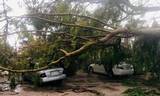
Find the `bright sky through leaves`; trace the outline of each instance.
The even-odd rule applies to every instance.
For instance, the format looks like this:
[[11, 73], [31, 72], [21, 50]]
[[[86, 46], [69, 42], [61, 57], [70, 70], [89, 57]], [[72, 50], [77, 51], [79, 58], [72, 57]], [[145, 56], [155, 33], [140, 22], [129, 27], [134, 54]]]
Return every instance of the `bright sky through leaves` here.
[[[23, 6], [23, 4], [17, 4], [22, 2], [19, 1], [21, 0], [7, 0], [8, 7], [9, 5], [12, 9], [11, 12], [8, 13], [8, 15], [13, 16], [19, 16], [25, 14], [26, 14], [27, 11], [26, 10]], [[146, 27], [148, 24], [149, 26], [152, 24], [153, 20], [155, 20], [159, 22], [160, 20], [160, 12], [150, 12], [143, 15], [137, 16], [135, 17], [138, 18], [142, 20], [143, 20], [147, 21], [145, 23]], [[146, 6], [156, 6], [160, 5], [160, 0], [131, 0], [131, 2], [136, 4], [141, 3], [142, 3]], [[8, 39], [9, 44], [12, 44], [10, 45], [15, 46], [17, 39], [17, 35], [11, 35], [13, 36], [9, 36]], [[88, 9], [93, 11], [94, 7], [93, 9], [93, 6], [89, 6], [91, 7], [88, 7]], [[19, 44], [18, 42], [16, 46], [19, 46]]]

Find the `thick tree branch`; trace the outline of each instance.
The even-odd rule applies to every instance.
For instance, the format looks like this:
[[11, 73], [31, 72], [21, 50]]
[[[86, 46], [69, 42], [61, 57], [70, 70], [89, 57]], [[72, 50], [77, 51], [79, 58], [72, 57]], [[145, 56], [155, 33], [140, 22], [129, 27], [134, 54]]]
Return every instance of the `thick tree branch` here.
[[52, 62], [46, 66], [36, 69], [28, 70], [15, 70], [7, 68], [0, 66], [0, 70], [4, 70], [17, 73], [32, 72], [40, 71], [41, 70], [46, 69], [55, 64], [57, 64], [62, 60], [66, 59], [66, 57], [70, 57], [78, 55], [82, 53], [88, 49], [92, 46], [102, 42], [105, 42], [109, 40], [113, 37], [121, 33], [128, 31], [129, 30], [123, 29], [120, 29], [116, 30], [114, 32], [110, 33], [103, 38], [102, 38], [98, 41], [90, 41], [78, 49], [72, 52], [68, 52], [62, 49], [61, 50], [64, 54], [65, 52], [65, 56], [61, 57], [57, 60]]
[[141, 34], [152, 34], [156, 35], [156, 33], [160, 34], [160, 28], [154, 29], [149, 29], [151, 30], [144, 28], [146, 29], [133, 30], [129, 30], [125, 28], [120, 28], [122, 29], [118, 29], [111, 32], [104, 37], [99, 39], [98, 41], [88, 41], [88, 43], [87, 43], [78, 49], [72, 52], [68, 52], [63, 49], [60, 50], [64, 53], [65, 53], [65, 55], [61, 57], [57, 60], [52, 62], [46, 66], [36, 69], [28, 70], [15, 70], [7, 68], [0, 66], [0, 70], [4, 70], [17, 73], [30, 72], [34, 72], [49, 68], [51, 66], [55, 64], [57, 64], [62, 60], [66, 59], [66, 57], [70, 57], [78, 55], [82, 53], [88, 49], [92, 46], [100, 43], [104, 43], [107, 44], [105, 43], [109, 44], [109, 42], [108, 41], [114, 37], [120, 34], [128, 33], [132, 32], [131, 33], [133, 32], [138, 35]]
[[24, 70], [16, 70], [4, 67], [0, 66], [0, 70], [3, 70], [11, 72], [18, 73], [31, 72], [35, 72], [40, 71], [46, 69], [55, 64], [59, 63], [60, 61], [65, 59], [65, 57], [61, 57], [57, 60], [52, 62], [46, 66], [36, 69], [30, 69], [26, 70], [28, 69]]
[[82, 28], [91, 29], [93, 30], [105, 32], [109, 33], [111, 30], [108, 30], [104, 29], [91, 26], [87, 26], [75, 24], [66, 23], [55, 21], [50, 20], [45, 18], [37, 17], [39, 16], [27, 16], [25, 17], [31, 18], [35, 18], [41, 20], [43, 20], [50, 23], [62, 25], [67, 26], [74, 27], [78, 27]]
[[88, 19], [92, 20], [104, 25], [105, 26], [107, 26], [111, 28], [116, 29], [115, 27], [108, 24], [96, 18], [88, 16], [81, 15], [68, 13], [60, 13], [50, 14], [38, 13], [36, 14], [28, 14], [28, 16], [37, 16], [37, 15], [41, 17], [41, 18], [45, 18], [43, 17], [47, 16], [45, 17], [50, 16], [54, 16], [52, 17], [57, 16], [74, 16]]
[[[83, 28], [90, 29], [103, 32], [109, 33], [111, 30], [107, 29], [109, 30], [103, 28], [99, 28], [91, 26], [87, 26], [76, 24], [65, 23], [63, 22], [57, 21], [53, 21], [46, 18], [42, 18], [38, 16], [27, 16], [23, 15], [25, 16], [13, 16], [16, 18], [32, 18], [39, 19], [39, 20], [47, 22], [53, 24], [57, 24], [65, 26], [76, 27]], [[11, 19], [13, 18], [9, 17], [7, 18]]]

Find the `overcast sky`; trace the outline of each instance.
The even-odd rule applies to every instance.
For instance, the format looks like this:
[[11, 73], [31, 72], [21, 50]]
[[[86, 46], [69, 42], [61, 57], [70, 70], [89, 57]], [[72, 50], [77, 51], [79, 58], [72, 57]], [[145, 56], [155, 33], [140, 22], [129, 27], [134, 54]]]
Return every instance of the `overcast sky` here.
[[[22, 15], [26, 13], [26, 10], [22, 4], [19, 4], [23, 6], [19, 6], [16, 1], [20, 1], [22, 0], [7, 0], [8, 5], [12, 8], [12, 11], [7, 15], [14, 16], [18, 16]], [[142, 19], [140, 20], [144, 20], [147, 22], [144, 24], [148, 25], [152, 25], [151, 24], [155, 18], [159, 23], [160, 19], [160, 11], [158, 12], [151, 12], [141, 16], [138, 16], [136, 17]], [[153, 6], [157, 5], [156, 6], [160, 5], [160, 0], [131, 0], [131, 2], [132, 2], [136, 3], [134, 2], [140, 3], [138, 2], [142, 3], [141, 2], [147, 5], [148, 6]], [[12, 44], [10, 45], [15, 46], [15, 41], [17, 40], [17, 36], [15, 35], [13, 36], [9, 36], [8, 39], [9, 44]], [[93, 10], [94, 9], [93, 6], [88, 7], [89, 10]], [[19, 45], [20, 44], [16, 45], [19, 46]], [[18, 2], [20, 3], [22, 2]]]

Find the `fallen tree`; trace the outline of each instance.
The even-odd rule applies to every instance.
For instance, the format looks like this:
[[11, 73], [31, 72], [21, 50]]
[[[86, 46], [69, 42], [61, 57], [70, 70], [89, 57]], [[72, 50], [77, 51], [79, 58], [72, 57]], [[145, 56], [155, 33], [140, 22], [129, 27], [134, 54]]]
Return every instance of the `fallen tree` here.
[[60, 51], [64, 53], [64, 56], [63, 56], [56, 60], [51, 62], [51, 63], [46, 66], [36, 69], [24, 70], [14, 70], [0, 66], [0, 70], [5, 70], [10, 72], [19, 73], [30, 72], [34, 72], [49, 68], [51, 66], [55, 64], [61, 63], [60, 62], [60, 61], [65, 59], [69, 57], [75, 56], [81, 54], [92, 46], [93, 46], [100, 43], [104, 43], [105, 45], [109, 43], [108, 41], [112, 39], [112, 38], [117, 36], [121, 34], [125, 35], [126, 34], [133, 34], [137, 35], [148, 34], [153, 34], [158, 35], [160, 31], [160, 28], [154, 29], [150, 28], [146, 29], [138, 29], [130, 30], [126, 28], [119, 28], [121, 29], [117, 29], [106, 34], [107, 35], [103, 37], [98, 40], [94, 41], [89, 41], [81, 47], [78, 49], [74, 51], [70, 52], [65, 51], [65, 49], [60, 49]]
[[[72, 57], [82, 54], [93, 46], [97, 46], [99, 44], [108, 45], [118, 37], [123, 38], [127, 38], [138, 35], [150, 34], [154, 35], [159, 36], [160, 28], [138, 28], [140, 29], [134, 28], [123, 28], [115, 27], [117, 22], [123, 20], [129, 16], [142, 13], [145, 12], [155, 11], [159, 11], [160, 7], [144, 7], [132, 5], [129, 0], [97, 0], [85, 0], [93, 3], [96, 2], [104, 3], [107, 5], [103, 7], [105, 12], [107, 10], [107, 15], [109, 15], [110, 16], [106, 19], [105, 18], [106, 15], [103, 14], [102, 19], [101, 17], [98, 19], [94, 17], [87, 16], [76, 14], [71, 13], [73, 12], [64, 13], [60, 12], [58, 13], [50, 14], [48, 14], [53, 12], [49, 12], [47, 10], [46, 14], [44, 9], [40, 9], [46, 6], [43, 6], [43, 0], [41, 3], [37, 2], [38, 6], [34, 6], [36, 2], [26, 2], [26, 4], [31, 10], [30, 14], [28, 14], [20, 16], [8, 16], [5, 4], [3, 0], [4, 18], [0, 20], [0, 22], [6, 21], [5, 29], [4, 34], [0, 35], [1, 37], [5, 37], [4, 39], [5, 43], [8, 35], [12, 35], [14, 34], [21, 33], [23, 30], [18, 32], [19, 31], [13, 32], [8, 32], [9, 30], [8, 26], [10, 22], [14, 19], [18, 19], [17, 22], [21, 21], [30, 21], [31, 24], [38, 30], [24, 30], [27, 33], [31, 32], [32, 33], [36, 35], [38, 35], [35, 33], [40, 33], [41, 37], [43, 34], [41, 33], [45, 33], [50, 32], [46, 29], [47, 30], [41, 30], [46, 27], [48, 27], [49, 24], [51, 28], [52, 27], [60, 27], [62, 26], [69, 28], [86, 29], [88, 30], [84, 32], [90, 31], [94, 31], [104, 33], [97, 36], [90, 36], [77, 35], [78, 31], [76, 33], [74, 29], [75, 34], [67, 33], [61, 28], [64, 31], [60, 32], [59, 32], [58, 28], [57, 28], [58, 32], [52, 33], [59, 35], [66, 35], [70, 37], [82, 39], [86, 42], [82, 44], [79, 45], [82, 47], [79, 47], [71, 51], [65, 51], [68, 49], [59, 49], [61, 48], [57, 49], [65, 54], [62, 56], [57, 59], [57, 58], [46, 66], [40, 67], [42, 68], [27, 70], [16, 70], [0, 66], [1, 71], [2, 70], [6, 70], [8, 71], [17, 73], [30, 72], [40, 71], [41, 70], [46, 69], [55, 64], [57, 64], [66, 59]], [[77, 22], [80, 20], [75, 20], [75, 22], [68, 22], [75, 18], [83, 18], [82, 23], [88, 20], [92, 20], [93, 21], [97, 23], [94, 26], [82, 24], [79, 24], [82, 22]], [[72, 17], [71, 20], [65, 21], [64, 23], [65, 19], [60, 17]], [[103, 18], [105, 20], [108, 20], [107, 23], [103, 22]], [[108, 25], [109, 21], [112, 21], [113, 25], [109, 24]], [[59, 4], [63, 3], [62, 4], [62, 5], [67, 2], [64, 1]], [[110, 9], [106, 10], [109, 7], [114, 7]], [[72, 0], [69, 2], [79, 2], [77, 1], [72, 1]], [[125, 16], [123, 13], [127, 14], [129, 14]], [[41, 10], [39, 11], [37, 13], [37, 10]], [[100, 24], [100, 27], [97, 25]], [[33, 6], [29, 6], [33, 4]], [[25, 20], [21, 19], [25, 18]], [[73, 31], [71, 30], [69, 29], [69, 31]], [[89, 21], [86, 23], [91, 22]], [[50, 33], [52, 32], [51, 30]]]

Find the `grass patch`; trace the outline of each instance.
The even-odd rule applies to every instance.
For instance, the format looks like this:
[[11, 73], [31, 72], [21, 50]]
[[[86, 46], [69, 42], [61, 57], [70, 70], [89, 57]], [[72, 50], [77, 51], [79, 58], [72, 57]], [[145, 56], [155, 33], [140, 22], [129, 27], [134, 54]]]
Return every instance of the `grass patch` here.
[[137, 79], [133, 78], [130, 78], [123, 80], [122, 83], [124, 86], [130, 86], [134, 87], [139, 85], [139, 81]]
[[159, 86], [160, 86], [160, 80], [156, 79], [149, 79], [151, 80], [147, 80], [143, 81], [143, 84], [147, 86], [156, 86], [154, 87]]
[[139, 87], [137, 87], [129, 89], [124, 92], [125, 95], [123, 96], [160, 96], [160, 92], [154, 89], [147, 89]]

